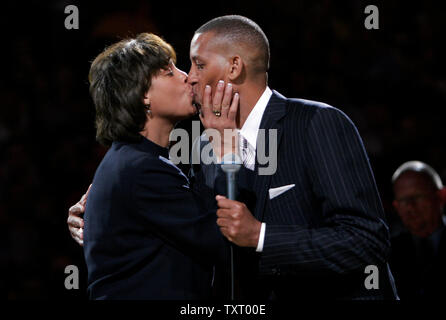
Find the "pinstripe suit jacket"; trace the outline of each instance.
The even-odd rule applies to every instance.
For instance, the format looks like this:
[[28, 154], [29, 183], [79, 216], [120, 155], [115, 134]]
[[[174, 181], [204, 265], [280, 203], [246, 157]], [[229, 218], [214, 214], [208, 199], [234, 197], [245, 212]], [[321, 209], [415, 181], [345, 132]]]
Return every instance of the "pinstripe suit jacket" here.
[[[238, 257], [242, 297], [272, 297], [283, 299], [306, 298], [375, 299], [396, 298], [396, 291], [387, 261], [390, 246], [388, 228], [370, 164], [360, 136], [354, 124], [342, 111], [322, 103], [300, 99], [287, 99], [274, 90], [261, 121], [260, 129], [277, 129], [277, 171], [272, 175], [258, 175], [261, 165], [257, 162], [251, 191], [256, 197], [253, 205], [249, 206], [253, 214], [259, 221], [266, 222], [266, 231], [263, 252], [255, 254], [254, 249], [241, 248]], [[209, 187], [220, 193], [222, 189], [221, 182], [217, 177], [222, 175], [218, 166], [202, 164], [200, 168], [194, 167], [197, 188]], [[366, 289], [365, 283], [368, 276], [364, 269], [369, 265], [377, 265], [379, 273], [379, 289]], [[268, 194], [269, 189], [292, 184], [296, 186], [271, 200]], [[257, 147], [264, 142], [267, 151], [270, 143], [267, 133], [265, 141], [257, 140]], [[202, 141], [201, 148], [207, 143]]]

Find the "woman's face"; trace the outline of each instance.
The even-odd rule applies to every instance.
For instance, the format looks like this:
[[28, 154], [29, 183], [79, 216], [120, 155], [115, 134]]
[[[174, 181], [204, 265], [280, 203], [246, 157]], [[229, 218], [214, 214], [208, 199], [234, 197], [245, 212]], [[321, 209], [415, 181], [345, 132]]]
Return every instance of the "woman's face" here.
[[146, 95], [145, 103], [150, 103], [150, 107], [153, 117], [159, 117], [177, 121], [187, 118], [197, 113], [197, 109], [192, 105], [193, 97], [193, 93], [191, 85], [187, 83], [187, 74], [176, 67], [172, 61], [166, 69], [162, 69], [157, 75], [152, 77], [150, 88]]

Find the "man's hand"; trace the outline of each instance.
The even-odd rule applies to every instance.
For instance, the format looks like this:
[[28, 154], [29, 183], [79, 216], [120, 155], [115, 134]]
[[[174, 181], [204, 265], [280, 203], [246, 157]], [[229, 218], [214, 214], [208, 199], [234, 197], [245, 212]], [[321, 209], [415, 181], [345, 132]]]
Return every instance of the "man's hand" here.
[[80, 201], [71, 207], [68, 212], [68, 216], [67, 223], [72, 237], [79, 245], [83, 246], [83, 233], [84, 221], [81, 217], [85, 211], [85, 207], [88, 196], [91, 186], [90, 185], [86, 193], [81, 197]]
[[254, 217], [244, 203], [236, 201], [230, 200], [223, 196], [217, 195], [216, 198], [219, 209], [217, 211], [217, 217], [218, 215], [217, 223], [223, 235], [230, 241], [241, 247], [257, 247], [261, 228], [261, 222], [254, 218]]

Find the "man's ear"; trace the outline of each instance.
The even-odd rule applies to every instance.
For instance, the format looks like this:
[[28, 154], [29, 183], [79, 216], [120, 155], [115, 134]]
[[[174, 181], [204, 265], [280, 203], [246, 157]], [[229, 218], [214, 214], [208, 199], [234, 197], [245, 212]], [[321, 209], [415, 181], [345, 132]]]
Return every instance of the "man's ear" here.
[[446, 187], [443, 187], [443, 188], [437, 191], [437, 193], [439, 197], [442, 204], [442, 205], [446, 205]]
[[230, 62], [228, 78], [231, 82], [236, 82], [237, 79], [240, 78], [244, 70], [243, 70], [245, 66], [243, 60], [240, 56], [236, 55], [231, 58]]
[[393, 199], [392, 204], [393, 206], [396, 211], [398, 212], [398, 201], [394, 200]]

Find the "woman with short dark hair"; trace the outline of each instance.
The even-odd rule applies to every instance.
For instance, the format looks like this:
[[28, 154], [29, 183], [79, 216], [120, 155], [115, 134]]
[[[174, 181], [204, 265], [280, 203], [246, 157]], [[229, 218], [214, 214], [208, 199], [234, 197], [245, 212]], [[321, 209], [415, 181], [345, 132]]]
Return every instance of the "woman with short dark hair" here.
[[[187, 75], [175, 66], [176, 58], [173, 48], [158, 36], [144, 33], [133, 39], [123, 40], [107, 48], [92, 63], [89, 76], [91, 95], [96, 107], [97, 139], [110, 148], [96, 171], [86, 206], [84, 233], [84, 250], [88, 271], [88, 291], [90, 299], [202, 299], [210, 296], [213, 276], [213, 266], [224, 253], [224, 241], [216, 222], [215, 208], [203, 208], [203, 201], [191, 190], [188, 179], [168, 158], [169, 134], [177, 122], [196, 113], [191, 85], [187, 81]], [[233, 99], [233, 107], [237, 100]]]

